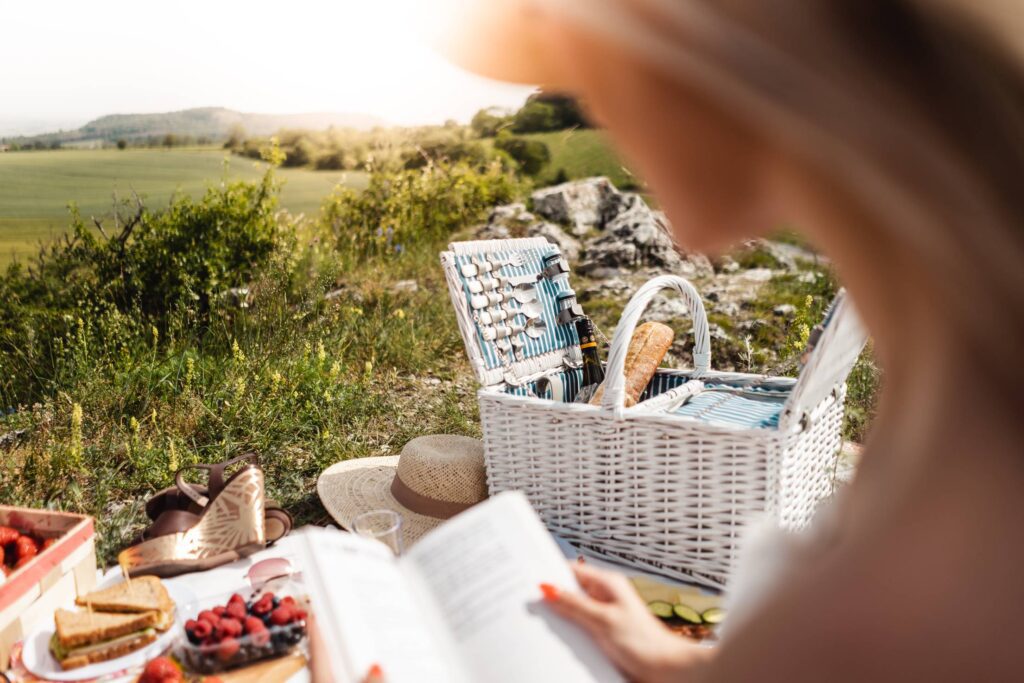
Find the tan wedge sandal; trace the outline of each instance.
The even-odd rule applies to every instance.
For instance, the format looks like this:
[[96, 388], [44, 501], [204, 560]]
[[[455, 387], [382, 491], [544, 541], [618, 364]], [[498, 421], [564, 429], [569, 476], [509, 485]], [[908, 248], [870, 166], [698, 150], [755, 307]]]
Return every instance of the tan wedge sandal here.
[[167, 578], [189, 572], [205, 570], [240, 559], [264, 548], [266, 544], [264, 482], [262, 469], [248, 464], [230, 478], [216, 496], [212, 497], [199, 514], [196, 523], [189, 529], [152, 538], [122, 551], [118, 557], [121, 568], [129, 576], [149, 574]]
[[[217, 464], [200, 464], [187, 465], [174, 474], [176, 485], [157, 492], [145, 504], [145, 513], [154, 522], [132, 542], [136, 544], [156, 537], [189, 529], [198, 521], [198, 516], [211, 498], [216, 496], [223, 487], [228, 469], [240, 463], [258, 465], [258, 455], [253, 451]], [[272, 544], [289, 533], [294, 525], [291, 515], [274, 500], [267, 499], [265, 510], [265, 528], [267, 545]], [[184, 475], [191, 470], [205, 471], [208, 485], [188, 482]]]

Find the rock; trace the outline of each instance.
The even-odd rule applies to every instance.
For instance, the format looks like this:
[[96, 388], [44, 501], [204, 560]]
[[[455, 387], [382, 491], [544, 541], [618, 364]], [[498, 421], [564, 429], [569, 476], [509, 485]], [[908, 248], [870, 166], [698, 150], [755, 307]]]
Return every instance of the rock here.
[[712, 307], [713, 312], [733, 318], [739, 316], [740, 312], [740, 306], [735, 302], [716, 302]]
[[561, 252], [569, 261], [574, 263], [579, 259], [582, 248], [581, 243], [558, 226], [549, 222], [537, 222], [527, 227], [527, 235], [531, 237], [542, 237], [549, 242], [558, 246]]
[[792, 317], [796, 312], [796, 307], [791, 304], [781, 304], [774, 307], [772, 312], [776, 315], [786, 317]]
[[28, 429], [20, 429], [0, 435], [0, 450], [9, 450], [19, 443], [22, 439], [26, 437], [28, 433]]
[[528, 227], [537, 221], [536, 217], [528, 211], [523, 203], [514, 203], [495, 207], [490, 213], [487, 223], [479, 228], [476, 232], [477, 239], [504, 239], [522, 237], [526, 236]]
[[632, 284], [621, 278], [615, 276], [601, 279], [589, 286], [581, 292], [581, 296], [585, 299], [598, 297], [617, 296], [629, 296], [635, 288]]
[[635, 269], [645, 267], [650, 267], [661, 273], [675, 273], [689, 277], [698, 277], [714, 273], [710, 261], [702, 255], [683, 256], [678, 251], [671, 236], [664, 215], [650, 210], [640, 197], [633, 195], [620, 195], [625, 198], [614, 200], [619, 212], [606, 214], [608, 221], [603, 224], [603, 235], [593, 238], [584, 245], [584, 255], [579, 267], [580, 272], [595, 277], [598, 269]]
[[599, 227], [605, 222], [603, 209], [607, 201], [620, 193], [606, 177], [596, 177], [571, 182], [535, 191], [531, 197], [534, 211], [547, 220], [569, 226], [570, 232], [576, 236], [582, 236], [591, 230]]
[[396, 292], [404, 292], [413, 293], [418, 291], [419, 289], [418, 283], [414, 280], [403, 280], [395, 283], [391, 289]]
[[660, 322], [678, 321], [688, 318], [690, 314], [689, 308], [681, 298], [668, 294], [667, 296], [655, 298], [645, 311], [643, 319]]
[[745, 280], [752, 282], [766, 282], [771, 280], [773, 276], [773, 271], [768, 268], [753, 268], [742, 273], [740, 277]]
[[808, 271], [800, 274], [797, 278], [799, 282], [804, 283], [813, 283], [819, 278], [821, 274], [816, 271]]

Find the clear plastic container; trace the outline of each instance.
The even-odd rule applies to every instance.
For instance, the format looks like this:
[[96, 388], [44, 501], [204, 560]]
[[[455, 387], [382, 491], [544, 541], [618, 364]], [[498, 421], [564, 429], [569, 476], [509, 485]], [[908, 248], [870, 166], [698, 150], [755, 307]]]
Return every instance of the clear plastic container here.
[[[175, 642], [174, 655], [188, 671], [201, 674], [213, 674], [250, 665], [258, 661], [284, 656], [306, 646], [307, 634], [305, 615], [309, 607], [308, 595], [300, 579], [291, 576], [274, 580], [256, 589], [249, 587], [186, 605], [179, 613], [184, 617], [175, 628], [182, 629], [182, 622], [186, 625]], [[264, 627], [260, 629], [229, 613], [228, 607], [235, 592], [243, 598], [246, 617], [260, 620]], [[211, 625], [209, 635], [204, 635], [206, 627], [193, 626], [192, 621], [214, 621], [207, 612], [214, 613], [216, 608], [225, 608]], [[291, 605], [293, 599], [294, 605], [291, 609], [294, 619], [286, 623], [279, 623], [287, 614], [287, 609], [275, 614], [282, 605]], [[240, 623], [242, 632], [235, 634], [239, 627], [229, 623], [221, 623], [226, 618]], [[231, 611], [238, 613], [237, 607]], [[269, 603], [270, 609], [264, 609]]]

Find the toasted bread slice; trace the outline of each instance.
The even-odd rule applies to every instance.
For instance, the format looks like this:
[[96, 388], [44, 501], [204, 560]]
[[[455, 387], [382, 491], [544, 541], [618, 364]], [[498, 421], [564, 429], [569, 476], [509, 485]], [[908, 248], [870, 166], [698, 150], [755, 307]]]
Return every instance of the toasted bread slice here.
[[133, 577], [130, 582], [123, 582], [106, 589], [99, 590], [77, 598], [77, 605], [90, 606], [95, 610], [110, 612], [144, 612], [152, 610], [169, 613], [173, 612], [174, 604], [160, 579], [152, 576]]
[[57, 609], [54, 616], [57, 637], [62, 647], [71, 649], [88, 644], [101, 642], [155, 626], [160, 620], [161, 612], [151, 611], [135, 614], [81, 611], [77, 612], [61, 609]]
[[112, 660], [140, 649], [151, 643], [157, 639], [157, 634], [152, 628], [143, 632], [122, 637], [107, 643], [102, 643], [92, 647], [84, 647], [69, 653], [67, 657], [59, 662], [63, 669], [68, 670], [82, 667], [94, 663]]

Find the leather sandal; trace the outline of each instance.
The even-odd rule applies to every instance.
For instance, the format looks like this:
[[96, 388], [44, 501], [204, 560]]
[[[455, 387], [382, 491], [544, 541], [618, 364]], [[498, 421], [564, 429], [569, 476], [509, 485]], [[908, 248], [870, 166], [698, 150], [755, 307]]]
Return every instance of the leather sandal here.
[[[187, 465], [176, 472], [175, 479], [176, 485], [157, 492], [147, 502], [145, 508], [146, 514], [154, 522], [135, 539], [134, 544], [168, 534], [186, 531], [197, 523], [199, 516], [211, 498], [215, 497], [225, 485], [225, 472], [233, 465], [244, 462], [257, 466], [258, 454], [250, 452], [217, 464], [203, 464]], [[266, 543], [270, 545], [289, 533], [293, 526], [292, 516], [275, 501], [267, 499], [265, 509], [265, 525]], [[192, 469], [208, 471], [208, 486], [186, 482], [183, 473]]]
[[154, 536], [121, 552], [117, 558], [123, 572], [129, 576], [149, 574], [167, 578], [189, 572], [207, 570], [247, 556], [264, 548], [266, 544], [265, 523], [264, 477], [260, 467], [248, 464], [220, 485], [218, 492], [208, 500], [198, 515], [183, 511], [166, 511], [161, 518], [174, 512], [195, 517], [195, 523], [187, 529]]

